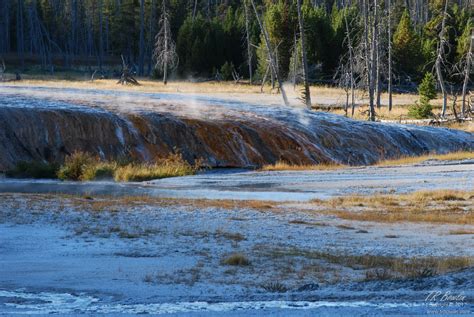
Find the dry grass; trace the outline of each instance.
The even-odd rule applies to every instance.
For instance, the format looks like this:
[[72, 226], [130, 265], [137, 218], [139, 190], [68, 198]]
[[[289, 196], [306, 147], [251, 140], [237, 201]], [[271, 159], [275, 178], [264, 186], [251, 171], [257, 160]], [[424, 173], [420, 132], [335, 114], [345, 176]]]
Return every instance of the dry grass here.
[[[86, 210], [90, 210], [96, 212], [108, 211], [129, 210], [130, 208], [146, 206], [173, 207], [177, 206], [182, 207], [198, 208], [202, 209], [207, 208], [218, 208], [230, 210], [237, 209], [252, 209], [262, 211], [279, 210], [279, 203], [270, 201], [250, 200], [224, 200], [202, 199], [161, 198], [146, 196], [130, 196], [116, 197], [105, 195], [100, 195], [93, 197], [89, 195], [85, 197], [69, 195], [60, 195], [51, 197], [47, 195], [34, 195], [34, 199], [38, 201], [45, 200], [49, 200], [58, 201], [58, 196], [69, 200], [71, 204], [78, 206]], [[30, 194], [23, 194], [28, 198]]]
[[113, 178], [117, 181], [141, 181], [171, 177], [190, 175], [194, 174], [200, 169], [201, 161], [197, 160], [193, 165], [184, 160], [180, 154], [170, 154], [169, 157], [156, 159], [153, 163], [123, 163], [115, 161], [103, 161], [89, 153], [83, 152], [76, 152], [66, 157], [65, 161], [61, 166], [53, 164], [32, 162], [20, 162], [15, 169], [7, 172], [7, 176], [13, 177], [58, 178], [62, 180], [73, 180], [88, 181], [106, 178]]
[[251, 265], [251, 263], [249, 259], [243, 254], [239, 253], [235, 253], [237, 254], [233, 254], [223, 259], [222, 259], [221, 263], [222, 265], [239, 266], [247, 266]]
[[[445, 154], [436, 154], [436, 153], [417, 156], [408, 156], [390, 160], [381, 161], [375, 164], [377, 166], [391, 166], [412, 164], [419, 163], [429, 160], [437, 160], [444, 161], [459, 160], [474, 159], [474, 151], [459, 151]], [[259, 171], [294, 171], [317, 170], [323, 171], [326, 170], [336, 170], [338, 169], [347, 168], [348, 166], [340, 164], [312, 164], [314, 165], [306, 164], [298, 165], [286, 163], [286, 162], [279, 161], [274, 164], [264, 165]]]
[[[168, 81], [167, 86], [158, 80], [151, 80], [148, 78], [138, 78], [141, 86], [116, 85], [117, 79], [96, 80], [91, 82], [89, 77], [85, 75], [69, 74], [51, 76], [47, 75], [29, 75], [25, 74], [22, 81], [9, 83], [9, 85], [28, 86], [63, 87], [91, 89], [112, 90], [146, 92], [150, 92], [154, 93], [159, 92], [171, 93], [176, 92], [182, 93], [223, 94], [229, 96], [234, 94], [243, 97], [247, 95], [252, 95], [251, 99], [255, 101], [255, 95], [262, 96], [260, 85], [250, 85], [245, 80], [237, 84], [232, 81], [210, 82], [182, 81], [184, 80], [172, 81]], [[323, 100], [327, 103], [328, 98], [333, 101], [333, 104], [342, 104], [345, 100], [343, 89], [329, 86], [312, 86], [310, 88], [313, 98], [313, 104], [318, 104]], [[418, 97], [410, 94], [394, 94], [393, 99], [395, 104], [412, 104]], [[302, 87], [297, 86], [293, 90], [293, 85], [285, 85], [287, 94], [290, 99], [295, 99], [299, 97]], [[264, 86], [262, 94], [271, 95], [280, 100], [278, 89], [273, 89], [270, 84]], [[366, 98], [358, 98], [356, 102], [367, 105], [368, 101]], [[357, 94], [362, 96], [363, 92], [359, 91]]]
[[452, 230], [448, 233], [451, 235], [474, 235], [474, 230], [467, 230], [463, 229], [460, 229], [456, 230]]
[[328, 164], [306, 165], [296, 165], [287, 163], [285, 162], [279, 161], [274, 164], [269, 165], [265, 165], [259, 170], [264, 171], [283, 171], [288, 170], [293, 171], [316, 170], [331, 170], [340, 169], [346, 167], [345, 165], [335, 164]]
[[391, 160], [385, 160], [377, 163], [376, 166], [389, 166], [411, 164], [423, 162], [427, 160], [435, 160], [446, 161], [459, 160], [474, 159], [474, 151], [459, 151], [457, 152], [453, 152], [445, 154], [437, 154], [435, 153], [431, 154], [427, 154], [419, 156], [409, 156]]
[[[397, 195], [350, 196], [334, 198], [323, 203], [329, 208], [317, 211], [321, 213], [337, 215], [340, 219], [363, 221], [388, 222], [399, 222], [403, 221], [416, 222], [447, 223], [465, 224], [474, 225], [474, 191], [436, 190], [438, 191], [420, 191], [408, 194]], [[321, 201], [317, 200], [316, 204], [321, 205]]]
[[468, 122], [465, 122], [461, 123], [457, 122], [453, 123], [448, 123], [450, 124], [445, 125], [445, 127], [453, 129], [462, 130], [468, 132], [474, 133], [474, 122], [472, 121]]
[[[267, 250], [265, 255], [272, 258], [295, 257], [300, 257], [312, 260], [321, 260], [326, 262], [356, 269], [365, 269], [369, 279], [375, 277], [379, 279], [396, 278], [421, 278], [461, 270], [470, 267], [474, 265], [474, 259], [471, 257], [419, 257], [409, 258], [389, 256], [383, 256], [366, 254], [361, 255], [338, 254], [309, 250], [304, 250], [296, 248], [287, 248], [283, 249], [277, 249]], [[374, 271], [379, 269], [379, 273]]]
[[113, 173], [115, 181], [141, 181], [181, 176], [192, 175], [198, 171], [199, 165], [192, 165], [187, 162], [179, 155], [173, 155], [165, 159], [159, 160], [158, 162], [150, 164], [130, 164], [123, 166], [118, 166]]

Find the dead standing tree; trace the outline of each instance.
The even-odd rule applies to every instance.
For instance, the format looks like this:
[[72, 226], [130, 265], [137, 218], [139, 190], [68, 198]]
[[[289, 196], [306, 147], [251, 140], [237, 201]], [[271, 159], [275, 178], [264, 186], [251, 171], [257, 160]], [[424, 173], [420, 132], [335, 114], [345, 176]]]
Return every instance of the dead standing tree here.
[[305, 43], [304, 24], [303, 18], [301, 10], [301, 0], [297, 0], [297, 6], [298, 20], [300, 35], [301, 46], [302, 56], [303, 74], [304, 88], [303, 98], [308, 109], [311, 109], [311, 98], [309, 86], [308, 70], [308, 66], [305, 47]]
[[4, 81], [5, 79], [4, 80], [4, 75], [6, 71], [6, 68], [4, 60], [2, 58], [2, 64], [0, 66], [0, 81]]
[[462, 117], [464, 117], [467, 109], [466, 104], [466, 98], [467, 88], [469, 81], [471, 70], [471, 66], [473, 62], [473, 57], [472, 59], [473, 53], [474, 32], [474, 28], [472, 28], [471, 32], [470, 43], [468, 51], [466, 54], [465, 60], [464, 73], [464, 77], [462, 89], [462, 104], [461, 113]]
[[445, 85], [442, 71], [441, 67], [443, 63], [445, 53], [444, 48], [447, 43], [446, 36], [446, 21], [448, 5], [448, 0], [445, 0], [445, 4], [444, 8], [442, 21], [441, 28], [439, 35], [439, 40], [436, 59], [435, 64], [435, 68], [437, 76], [438, 81], [440, 86], [443, 97], [443, 105], [442, 112], [441, 116], [444, 118], [446, 114], [447, 104], [447, 93]]
[[154, 57], [156, 61], [155, 67], [163, 73], [163, 82], [165, 85], [167, 84], [168, 72], [169, 69], [173, 69], [177, 65], [178, 61], [178, 56], [176, 52], [176, 47], [171, 35], [169, 16], [166, 5], [166, 0], [163, 0], [162, 5], [162, 11], [161, 16], [159, 22], [160, 29], [155, 38], [155, 44]]
[[264, 25], [261, 20], [254, 2], [254, 0], [250, 0], [254, 11], [256, 16], [257, 21], [263, 35], [267, 50], [268, 51], [270, 67], [272, 71], [271, 73], [275, 76], [278, 82], [284, 103], [287, 106], [289, 106], [289, 102], [285, 91], [283, 85], [283, 83], [279, 74], [274, 52], [270, 41], [269, 36]]
[[253, 82], [252, 60], [252, 45], [250, 39], [250, 17], [248, 5], [248, 0], [244, 0], [243, 2], [245, 17], [245, 31], [246, 35], [247, 51], [247, 60], [249, 75], [249, 83], [252, 84]]
[[[378, 52], [377, 53], [378, 39], [377, 37], [378, 33], [378, 9], [378, 5], [377, 0], [374, 0], [372, 14], [371, 50], [370, 64], [370, 72], [368, 72], [370, 78], [369, 85], [369, 121], [375, 121], [375, 109], [374, 105], [375, 101], [375, 85], [378, 83], [376, 78], [378, 74], [377, 70], [377, 66]], [[368, 6], [367, 9], [368, 11], [370, 6]]]
[[[355, 107], [355, 103], [354, 70], [354, 52], [353, 43], [349, 27], [349, 25], [347, 17], [347, 12], [348, 8], [345, 8], [344, 16], [346, 38], [348, 48], [349, 58], [349, 69], [351, 97], [351, 112], [352, 118], [354, 115]], [[346, 104], [345, 109], [346, 117], [347, 115], [348, 99], [346, 99]]]
[[122, 72], [119, 81], [118, 80], [117, 84], [128, 85], [126, 84], [136, 85], [140, 85], [137, 80], [133, 77], [127, 64], [124, 59], [123, 55], [121, 55], [122, 63]]
[[388, 108], [390, 112], [392, 109], [393, 102], [392, 97], [392, 33], [391, 29], [392, 25], [391, 6], [391, 0], [388, 0], [388, 20], [387, 24], [388, 38], [388, 99]]

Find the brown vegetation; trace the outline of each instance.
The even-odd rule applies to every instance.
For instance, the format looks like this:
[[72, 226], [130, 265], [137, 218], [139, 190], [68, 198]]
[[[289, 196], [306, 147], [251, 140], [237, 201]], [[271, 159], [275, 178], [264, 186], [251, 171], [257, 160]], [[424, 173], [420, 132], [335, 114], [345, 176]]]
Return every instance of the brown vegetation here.
[[474, 159], [474, 151], [458, 151], [460, 152], [455, 152], [444, 154], [429, 154], [418, 156], [411, 156], [403, 157], [398, 159], [390, 160], [386, 160], [378, 163], [375, 165], [382, 166], [388, 166], [410, 164], [419, 163], [428, 160], [433, 160], [448, 161], [459, 160]]
[[[350, 196], [334, 198], [323, 203], [331, 208], [317, 212], [333, 214], [343, 219], [361, 221], [394, 222], [405, 221], [420, 222], [474, 224], [474, 191], [436, 190], [438, 191], [420, 191], [408, 194], [394, 195]], [[321, 201], [315, 202], [320, 205]]]
[[340, 169], [346, 167], [345, 165], [337, 164], [329, 164], [307, 165], [296, 165], [287, 163], [285, 162], [279, 161], [274, 164], [266, 165], [265, 165], [259, 170], [264, 171], [282, 171], [289, 170], [293, 171], [316, 170], [331, 170]]
[[238, 266], [249, 266], [251, 263], [249, 259], [244, 255], [239, 253], [235, 253], [237, 254], [233, 254], [225, 258], [221, 261], [221, 264], [225, 265]]
[[470, 257], [420, 257], [406, 258], [390, 256], [383, 256], [366, 254], [360, 255], [340, 254], [294, 248], [286, 248], [280, 249], [267, 250], [264, 255], [274, 258], [291, 257], [300, 257], [308, 259], [321, 260], [326, 262], [356, 269], [366, 269], [366, 279], [418, 278], [428, 277], [449, 272], [461, 270], [473, 266], [474, 259]]

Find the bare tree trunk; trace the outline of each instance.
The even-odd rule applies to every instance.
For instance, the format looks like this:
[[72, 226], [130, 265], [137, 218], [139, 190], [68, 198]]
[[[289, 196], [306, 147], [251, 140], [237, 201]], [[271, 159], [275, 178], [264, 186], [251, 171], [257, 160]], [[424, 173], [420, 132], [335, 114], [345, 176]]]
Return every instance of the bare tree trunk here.
[[192, 17], [192, 21], [194, 22], [197, 12], [197, 6], [198, 0], [194, 0], [194, 3]]
[[351, 110], [352, 114], [350, 115], [354, 116], [355, 106], [355, 99], [354, 78], [354, 68], [353, 53], [352, 38], [351, 40], [349, 25], [347, 19], [347, 12], [348, 8], [345, 8], [344, 17], [346, 32], [346, 37], [348, 45], [349, 52], [349, 56], [350, 78], [351, 100]]
[[250, 39], [250, 28], [249, 24], [250, 24], [249, 18], [248, 5], [247, 0], [244, 0], [245, 23], [246, 34], [247, 48], [247, 61], [249, 73], [249, 81], [251, 85], [253, 82], [252, 60], [252, 49]]
[[303, 71], [304, 89], [304, 98], [306, 106], [310, 109], [311, 109], [311, 98], [309, 86], [308, 73], [308, 66], [305, 47], [305, 46], [304, 23], [303, 18], [301, 11], [301, 0], [297, 0], [298, 21], [299, 23], [300, 35], [302, 54]]
[[297, 58], [298, 54], [297, 39], [296, 31], [295, 30], [293, 41], [294, 39], [293, 46], [293, 54], [294, 58], [292, 71], [293, 75], [293, 87], [294, 91], [296, 89], [297, 79]]
[[435, 65], [436, 72], [438, 80], [442, 93], [443, 97], [443, 101], [442, 116], [444, 118], [446, 114], [447, 104], [447, 94], [443, 77], [441, 66], [444, 54], [445, 34], [445, 27], [447, 12], [448, 4], [448, 0], [445, 0], [445, 5], [443, 15], [441, 30], [439, 36], [439, 41], [436, 60]]
[[264, 76], [262, 80], [261, 87], [261, 92], [263, 92], [263, 90], [268, 74], [270, 70], [270, 65], [267, 65], [267, 66]]
[[[373, 19], [372, 23], [371, 46], [371, 56], [369, 61], [370, 67], [370, 71], [368, 71], [368, 75], [369, 79], [368, 83], [369, 85], [368, 89], [369, 91], [369, 121], [375, 121], [375, 117], [374, 100], [376, 70], [376, 64], [375, 66], [377, 56], [376, 51], [376, 41], [377, 25], [375, 17], [377, 14], [377, 0], [374, 0]], [[366, 10], [369, 11], [369, 5]], [[368, 11], [366, 14], [368, 15]]]
[[152, 66], [153, 62], [153, 40], [155, 32], [155, 22], [156, 6], [156, 2], [155, 0], [151, 0], [150, 16], [149, 20], [148, 41], [148, 46], [149, 50], [147, 53], [148, 64], [147, 71], [147, 76], [151, 75]]
[[[164, 57], [163, 77], [163, 84], [165, 85], [167, 84], [168, 70], [168, 62], [169, 64], [168, 58], [168, 54], [165, 54]], [[167, 27], [165, 27], [164, 30], [164, 51], [167, 52], [168, 52], [168, 36], [169, 36]], [[163, 13], [166, 17], [167, 16], [166, 5], [166, 0], [163, 0]]]
[[381, 56], [380, 49], [381, 51], [380, 44], [380, 35], [379, 18], [377, 13], [378, 9], [377, 11], [376, 9], [374, 19], [377, 24], [376, 37], [376, 41], [375, 45], [376, 51], [376, 70], [375, 85], [376, 105], [377, 109], [380, 109], [381, 105], [381, 84], [380, 80]]
[[145, 50], [144, 29], [144, 20], [145, 0], [140, 0], [140, 25], [139, 46], [139, 67], [138, 72], [140, 76], [143, 76], [144, 70], [144, 64]]
[[388, 107], [390, 112], [392, 109], [393, 102], [392, 97], [392, 33], [391, 29], [392, 25], [391, 18], [391, 0], [388, 0], [388, 96], [389, 100], [388, 101]]
[[466, 106], [466, 95], [468, 83], [469, 82], [470, 72], [472, 62], [474, 35], [474, 27], [471, 31], [471, 36], [469, 50], [467, 53], [466, 58], [466, 63], [464, 71], [465, 75], [463, 84], [462, 93], [462, 105], [461, 114], [463, 118], [465, 116]]
[[270, 61], [270, 66], [278, 82], [280, 90], [281, 90], [282, 97], [285, 105], [288, 106], [289, 104], [283, 85], [282, 81], [279, 75], [278, 70], [274, 56], [274, 55], [267, 31], [261, 20], [255, 5], [254, 0], [250, 0], [256, 16], [257, 21], [263, 34], [266, 45], [266, 47], [269, 53]]
[[100, 71], [102, 71], [103, 63], [104, 47], [103, 32], [103, 0], [99, 0], [99, 55], [99, 67]]

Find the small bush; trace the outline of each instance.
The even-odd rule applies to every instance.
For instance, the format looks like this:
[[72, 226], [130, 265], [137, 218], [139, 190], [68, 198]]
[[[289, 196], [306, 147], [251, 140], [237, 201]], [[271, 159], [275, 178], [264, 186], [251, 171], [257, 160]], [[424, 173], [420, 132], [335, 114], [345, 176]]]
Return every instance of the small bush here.
[[223, 65], [220, 70], [221, 74], [223, 80], [231, 80], [232, 78], [233, 64], [231, 63], [226, 62]]
[[419, 104], [417, 103], [409, 108], [408, 115], [409, 117], [417, 119], [424, 119], [429, 118], [433, 116], [432, 110], [432, 106], [427, 102], [429, 101], [424, 101], [422, 100]]
[[6, 172], [6, 176], [10, 177], [25, 178], [56, 178], [59, 167], [56, 163], [32, 162], [23, 162], [18, 163], [15, 168]]
[[81, 178], [86, 169], [93, 165], [97, 164], [98, 159], [93, 157], [91, 154], [83, 152], [75, 152], [71, 155], [66, 157], [65, 162], [61, 167], [58, 172], [58, 178], [62, 180], [81, 180]]
[[263, 283], [262, 288], [269, 292], [276, 293], [284, 293], [288, 291], [289, 289], [283, 284], [279, 282], [270, 282], [265, 284], [264, 285]]
[[237, 266], [247, 266], [251, 264], [250, 260], [244, 255], [242, 254], [233, 254], [222, 260], [222, 264], [226, 265]]

